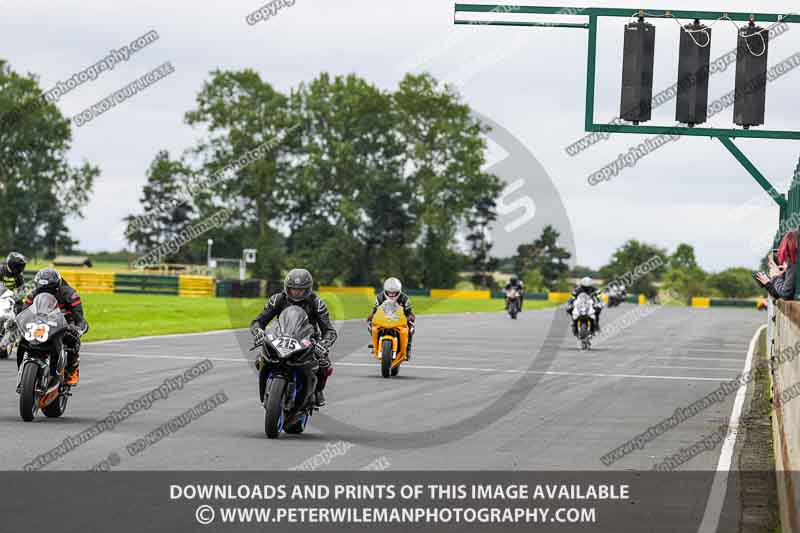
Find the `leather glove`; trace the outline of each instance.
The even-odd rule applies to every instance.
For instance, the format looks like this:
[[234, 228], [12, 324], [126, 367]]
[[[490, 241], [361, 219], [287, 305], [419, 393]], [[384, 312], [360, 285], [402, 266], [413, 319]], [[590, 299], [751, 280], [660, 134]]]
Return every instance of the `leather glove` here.
[[257, 324], [251, 325], [250, 331], [254, 338], [255, 345], [261, 345], [264, 341], [264, 336], [265, 338], [264, 332]]
[[329, 354], [329, 348], [325, 344], [321, 343], [317, 343], [314, 347], [314, 351], [316, 355], [320, 358], [328, 358]]
[[322, 343], [317, 343], [314, 347], [314, 351], [319, 363], [320, 368], [327, 368], [331, 366], [329, 356], [329, 348], [326, 344]]

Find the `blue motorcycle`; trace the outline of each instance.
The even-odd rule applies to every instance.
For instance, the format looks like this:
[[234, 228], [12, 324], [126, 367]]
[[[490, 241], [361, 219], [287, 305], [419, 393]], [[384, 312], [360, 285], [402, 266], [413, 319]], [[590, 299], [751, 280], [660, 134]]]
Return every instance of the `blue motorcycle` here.
[[319, 364], [314, 350], [316, 329], [310, 322], [307, 313], [298, 306], [291, 306], [285, 310], [265, 329], [262, 344], [252, 347], [261, 349], [259, 361], [259, 391], [262, 404], [265, 410], [265, 433], [269, 439], [278, 438], [281, 432], [292, 434], [299, 434], [303, 432], [311, 415], [317, 409], [314, 402]]

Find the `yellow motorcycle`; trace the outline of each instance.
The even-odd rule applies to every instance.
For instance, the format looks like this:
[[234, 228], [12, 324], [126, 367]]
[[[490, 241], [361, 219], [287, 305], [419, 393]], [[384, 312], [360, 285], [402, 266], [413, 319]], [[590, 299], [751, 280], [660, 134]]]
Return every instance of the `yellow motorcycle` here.
[[401, 364], [407, 360], [407, 350], [409, 334], [409, 325], [403, 309], [397, 302], [388, 300], [380, 305], [372, 319], [371, 324], [372, 347], [374, 357], [381, 361], [381, 371], [384, 378], [397, 375]]

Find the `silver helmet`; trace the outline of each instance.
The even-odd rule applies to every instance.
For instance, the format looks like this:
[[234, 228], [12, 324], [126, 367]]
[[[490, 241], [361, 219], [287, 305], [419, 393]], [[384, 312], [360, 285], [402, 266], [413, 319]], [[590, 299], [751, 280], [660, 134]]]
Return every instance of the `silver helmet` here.
[[392, 277], [386, 279], [383, 286], [384, 294], [388, 300], [392, 301], [396, 301], [400, 294], [402, 290], [402, 285], [399, 279]]

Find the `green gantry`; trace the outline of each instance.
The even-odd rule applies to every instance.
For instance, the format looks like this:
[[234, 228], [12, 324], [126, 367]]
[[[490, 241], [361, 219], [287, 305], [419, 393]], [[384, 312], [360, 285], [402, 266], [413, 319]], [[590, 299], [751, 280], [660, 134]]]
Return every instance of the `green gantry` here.
[[[733, 21], [795, 24], [800, 22], [800, 15], [794, 14], [727, 12], [721, 11], [670, 10], [633, 10], [629, 8], [591, 8], [547, 6], [521, 6], [490, 4], [470, 4], [456, 3], [454, 11], [454, 23], [459, 25], [490, 26], [539, 27], [581, 29], [588, 29], [588, 41], [585, 114], [585, 131], [590, 132], [642, 134], [666, 134], [718, 138], [721, 142], [779, 206], [782, 223], [792, 214], [786, 195], [779, 193], [755, 166], [733, 142], [733, 138], [748, 138], [800, 140], [800, 131], [790, 131], [686, 127], [676, 126], [651, 126], [608, 124], [596, 123], [594, 117], [598, 19], [604, 17], [631, 18], [635, 17], [673, 19], [709, 20], [726, 19]], [[582, 16], [589, 17], [586, 23], [564, 23], [521, 21], [458, 19], [459, 13], [480, 13], [493, 14]], [[800, 215], [800, 204], [797, 211]]]

